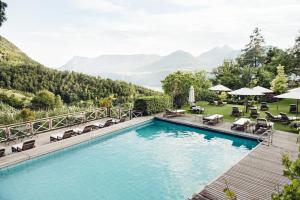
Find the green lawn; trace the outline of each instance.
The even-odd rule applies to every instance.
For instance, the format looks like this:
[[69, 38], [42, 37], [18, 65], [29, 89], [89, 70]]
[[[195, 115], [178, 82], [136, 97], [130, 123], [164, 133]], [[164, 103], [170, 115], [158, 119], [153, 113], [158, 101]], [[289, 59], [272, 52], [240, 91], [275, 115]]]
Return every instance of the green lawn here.
[[[232, 106], [237, 106], [241, 109], [245, 110], [245, 107], [241, 105], [236, 105], [228, 104], [223, 106], [219, 106], [209, 105], [208, 102], [204, 101], [200, 101], [195, 104], [205, 108], [205, 110], [204, 115], [215, 114], [220, 114], [224, 115], [224, 121], [232, 122], [237, 118], [231, 116]], [[274, 103], [268, 103], [269, 107], [269, 113], [270, 111], [273, 115], [277, 115], [281, 112], [287, 113], [289, 117], [290, 116], [294, 115], [293, 114], [289, 114], [289, 105], [292, 104], [296, 104], [295, 100], [281, 100], [281, 101]], [[285, 131], [292, 132], [296, 133], [297, 131], [296, 130], [289, 127], [288, 125], [280, 123], [281, 122], [276, 122], [274, 126], [275, 129]], [[260, 111], [260, 117], [264, 118], [265, 117], [265, 113], [264, 111]], [[185, 110], [189, 110], [189, 106], [187, 103], [184, 107]], [[245, 113], [244, 117], [248, 117], [249, 119], [249, 113]], [[260, 104], [259, 103], [258, 108], [260, 108]]]

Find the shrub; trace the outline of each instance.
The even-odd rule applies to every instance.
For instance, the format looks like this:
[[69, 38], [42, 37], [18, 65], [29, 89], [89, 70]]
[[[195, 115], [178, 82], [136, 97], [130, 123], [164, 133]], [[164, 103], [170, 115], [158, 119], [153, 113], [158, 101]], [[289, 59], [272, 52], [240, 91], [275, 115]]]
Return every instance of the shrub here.
[[139, 110], [143, 112], [143, 115], [149, 115], [161, 112], [165, 110], [166, 108], [170, 108], [172, 104], [171, 102], [171, 98], [168, 96], [147, 96], [143, 97], [140, 97], [135, 100], [134, 104], [134, 108], [135, 110]]
[[20, 113], [19, 116], [23, 121], [34, 120], [35, 118], [35, 113], [29, 109], [27, 108], [23, 108]]

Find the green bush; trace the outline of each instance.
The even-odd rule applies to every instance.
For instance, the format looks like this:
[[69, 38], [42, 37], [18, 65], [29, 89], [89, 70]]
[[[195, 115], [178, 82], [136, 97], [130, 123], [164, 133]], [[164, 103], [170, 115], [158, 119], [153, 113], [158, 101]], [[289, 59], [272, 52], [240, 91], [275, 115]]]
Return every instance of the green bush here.
[[140, 97], [135, 100], [134, 105], [134, 109], [137, 110], [143, 111], [143, 115], [149, 115], [161, 112], [165, 110], [166, 108], [170, 108], [172, 104], [171, 102], [171, 98], [168, 96], [146, 96], [144, 97]]

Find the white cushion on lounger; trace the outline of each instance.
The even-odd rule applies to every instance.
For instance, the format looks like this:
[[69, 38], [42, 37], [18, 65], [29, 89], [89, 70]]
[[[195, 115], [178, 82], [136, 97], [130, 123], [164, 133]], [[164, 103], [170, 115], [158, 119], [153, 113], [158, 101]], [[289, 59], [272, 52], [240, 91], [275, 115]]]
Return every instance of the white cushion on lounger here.
[[185, 111], [186, 110], [178, 109], [180, 110], [175, 110], [176, 113], [184, 113]]
[[72, 130], [77, 133], [82, 133], [84, 129], [85, 128], [76, 128]]
[[58, 134], [53, 134], [49, 137], [58, 138], [62, 138], [64, 134], [65, 133], [56, 133]]
[[237, 125], [242, 125], [240, 126], [247, 124], [245, 123], [250, 122], [250, 119], [246, 118], [241, 118], [239, 119], [232, 124]]
[[14, 147], [12, 148], [19, 149], [17, 148], [22, 149], [23, 145], [23, 143], [18, 143], [20, 144], [16, 144], [11, 147]]
[[105, 125], [102, 123], [94, 123], [93, 125], [95, 126], [102, 127]]
[[205, 119], [212, 120], [217, 119], [219, 117], [215, 114], [213, 115], [212, 115], [205, 117]]

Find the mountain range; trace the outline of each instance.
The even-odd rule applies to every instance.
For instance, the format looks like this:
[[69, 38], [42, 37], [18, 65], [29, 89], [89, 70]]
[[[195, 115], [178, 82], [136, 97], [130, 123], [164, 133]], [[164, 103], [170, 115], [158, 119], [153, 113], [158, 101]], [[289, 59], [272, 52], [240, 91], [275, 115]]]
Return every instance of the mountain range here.
[[165, 76], [172, 72], [179, 70], [183, 70], [192, 71], [201, 69], [211, 73], [213, 68], [217, 67], [223, 63], [224, 59], [234, 59], [240, 54], [240, 50], [235, 50], [226, 45], [222, 47], [216, 47], [197, 56], [194, 56], [187, 52], [180, 50], [173, 52], [166, 56], [141, 54], [125, 55], [103, 55], [92, 58], [75, 56], [64, 65], [57, 69], [85, 73], [90, 75], [106, 77], [114, 80], [118, 79], [153, 88], [160, 88], [161, 84], [160, 81], [164, 79]]

